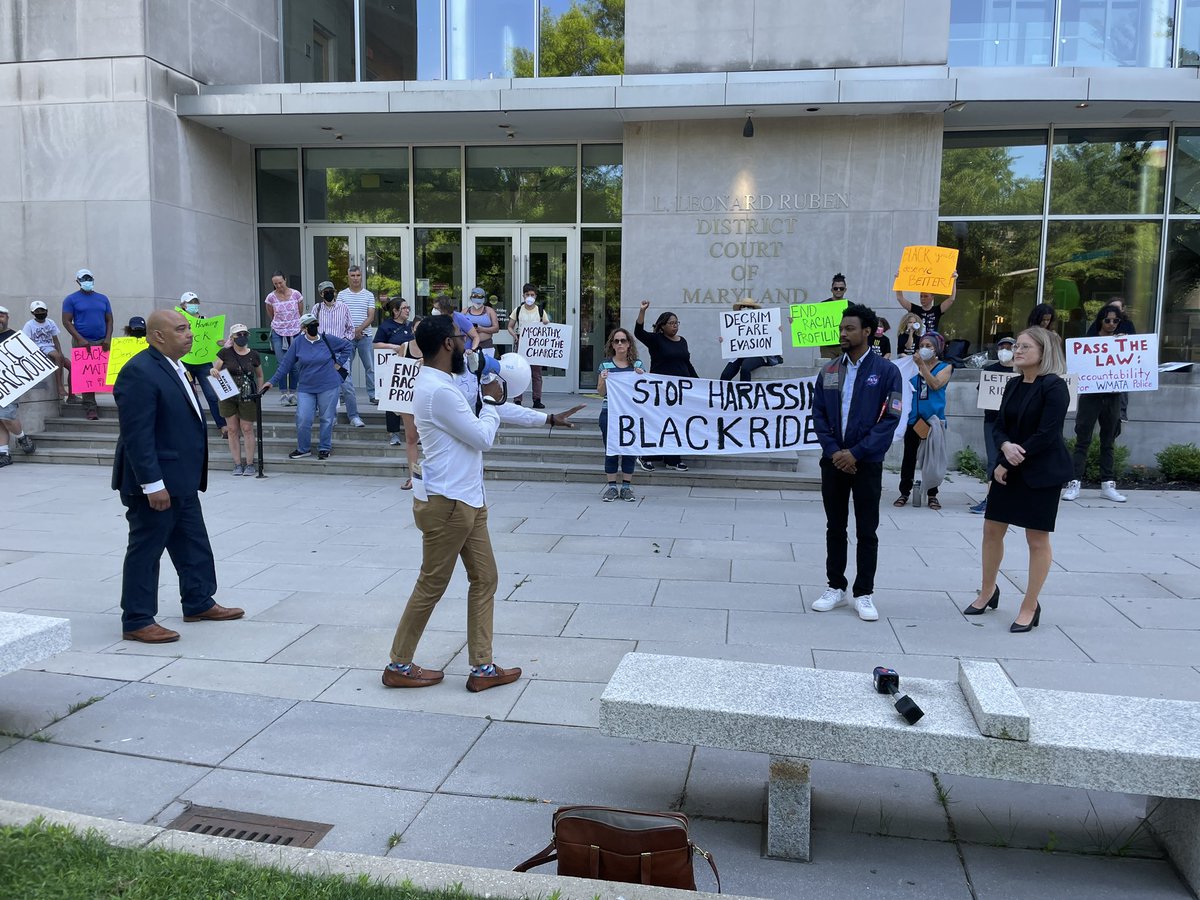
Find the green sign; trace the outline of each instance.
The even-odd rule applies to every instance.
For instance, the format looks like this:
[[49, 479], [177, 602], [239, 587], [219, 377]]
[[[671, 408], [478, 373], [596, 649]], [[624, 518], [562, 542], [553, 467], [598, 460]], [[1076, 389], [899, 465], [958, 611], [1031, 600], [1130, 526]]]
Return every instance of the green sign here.
[[181, 359], [184, 363], [195, 364], [204, 364], [214, 362], [223, 342], [226, 316], [222, 315], [203, 319], [191, 316], [185, 312], [183, 314], [190, 324], [194, 339], [191, 351]]
[[790, 309], [791, 320], [792, 346], [796, 347], [823, 346], [838, 345], [840, 338], [839, 331], [841, 319], [848, 304], [848, 300], [834, 300], [819, 303], [792, 305]]

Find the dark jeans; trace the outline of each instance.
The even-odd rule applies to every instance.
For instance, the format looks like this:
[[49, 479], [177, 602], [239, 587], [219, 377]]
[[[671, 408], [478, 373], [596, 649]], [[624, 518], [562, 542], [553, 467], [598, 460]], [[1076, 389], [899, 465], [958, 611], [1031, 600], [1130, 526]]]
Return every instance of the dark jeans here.
[[208, 375], [212, 368], [212, 364], [183, 363], [184, 367], [189, 371], [202, 390], [214, 422], [218, 428], [223, 428], [226, 422], [219, 410], [219, 401], [212, 386], [208, 380]]
[[1082, 481], [1085, 468], [1087, 453], [1090, 446], [1097, 421], [1100, 427], [1100, 444], [1099, 461], [1102, 481], [1114, 481], [1114, 449], [1115, 440], [1120, 431], [1120, 409], [1121, 393], [1105, 393], [1101, 394], [1083, 394], [1079, 396], [1075, 424], [1076, 445], [1073, 458], [1074, 479]]
[[402, 421], [400, 414], [389, 411], [385, 413], [385, 425], [387, 434], [397, 434], [401, 431]]
[[158, 608], [158, 588], [161, 557], [165, 548], [178, 574], [183, 615], [200, 614], [213, 606], [217, 583], [214, 560], [198, 495], [171, 498], [171, 506], [162, 512], [153, 510], [146, 496], [121, 494], [121, 501], [126, 507], [126, 517], [129, 524], [129, 539], [124, 561], [121, 600], [123, 631], [134, 631], [154, 623]]
[[877, 566], [879, 510], [882, 482], [882, 462], [858, 461], [856, 474], [852, 475], [839, 471], [828, 457], [820, 459], [822, 499], [827, 520], [826, 539], [827, 558], [826, 563], [828, 586], [844, 590], [848, 583], [845, 573], [848, 553], [847, 531], [850, 501], [852, 496], [856, 525], [856, 575], [853, 587], [853, 596], [860, 597], [874, 592], [874, 579]]
[[986, 454], [986, 475], [985, 480], [990, 484], [994, 470], [999, 461], [999, 449], [995, 442], [993, 429], [994, 421], [985, 421], [984, 426], [984, 431]]
[[[910, 494], [914, 482], [917, 454], [922, 440], [915, 431], [913, 425], [908, 425], [904, 435], [904, 449], [901, 467], [901, 474], [899, 488], [901, 494], [906, 497]], [[933, 488], [927, 492], [929, 497], [936, 497], [939, 489]]]
[[751, 381], [751, 374], [754, 370], [768, 365], [764, 357], [749, 357], [731, 360], [724, 368], [720, 376], [721, 381], [730, 381], [738, 374], [738, 381], [747, 382]]
[[[632, 476], [634, 469], [636, 457], [632, 455], [611, 455], [605, 454], [605, 475], [615, 475], [619, 467], [624, 476]], [[603, 408], [599, 415], [599, 425], [602, 436], [602, 441], [606, 446], [608, 422], [608, 408]], [[625, 482], [631, 479], [625, 477]]]

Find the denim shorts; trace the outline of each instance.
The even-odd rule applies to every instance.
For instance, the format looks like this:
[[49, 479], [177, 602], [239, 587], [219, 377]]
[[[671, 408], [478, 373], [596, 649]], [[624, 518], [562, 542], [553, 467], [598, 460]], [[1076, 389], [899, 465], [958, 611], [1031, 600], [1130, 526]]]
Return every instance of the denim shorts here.
[[0, 420], [17, 420], [18, 403], [14, 401], [14, 402], [6, 406], [0, 404]]

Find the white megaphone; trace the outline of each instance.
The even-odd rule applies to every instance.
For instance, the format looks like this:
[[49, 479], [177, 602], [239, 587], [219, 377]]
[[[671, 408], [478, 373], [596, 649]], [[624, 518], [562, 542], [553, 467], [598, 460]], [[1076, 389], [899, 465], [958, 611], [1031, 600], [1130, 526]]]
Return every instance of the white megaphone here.
[[532, 378], [532, 373], [526, 358], [519, 353], [511, 352], [505, 354], [496, 360], [481, 354], [476, 366], [469, 366], [470, 370], [476, 373], [479, 377], [481, 385], [489, 384], [499, 379], [503, 385], [504, 391], [502, 399], [495, 403], [484, 396], [483, 401], [493, 405], [498, 405], [508, 401], [510, 397], [520, 396], [529, 388]]

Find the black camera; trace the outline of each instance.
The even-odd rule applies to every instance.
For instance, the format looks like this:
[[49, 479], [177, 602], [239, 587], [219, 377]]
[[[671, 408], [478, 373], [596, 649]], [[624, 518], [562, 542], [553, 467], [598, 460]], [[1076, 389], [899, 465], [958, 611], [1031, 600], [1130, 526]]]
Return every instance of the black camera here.
[[896, 698], [894, 706], [909, 725], [914, 724], [922, 718], [924, 713], [911, 698], [906, 695], [899, 695], [899, 675], [894, 669], [878, 666], [873, 671], [873, 681], [876, 692], [890, 695]]

